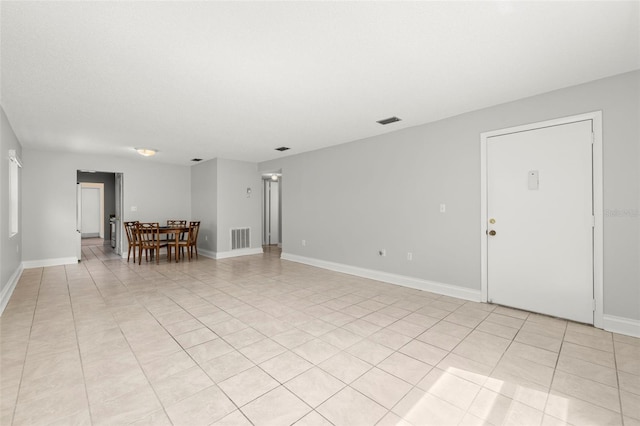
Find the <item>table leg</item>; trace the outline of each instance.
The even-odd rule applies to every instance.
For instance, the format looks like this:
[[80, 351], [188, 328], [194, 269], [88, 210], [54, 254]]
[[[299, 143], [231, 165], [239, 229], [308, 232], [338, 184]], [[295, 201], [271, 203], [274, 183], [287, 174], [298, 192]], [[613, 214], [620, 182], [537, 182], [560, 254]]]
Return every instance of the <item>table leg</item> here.
[[178, 252], [179, 248], [179, 233], [176, 232], [175, 235], [175, 253], [176, 263], [178, 262], [179, 254]]

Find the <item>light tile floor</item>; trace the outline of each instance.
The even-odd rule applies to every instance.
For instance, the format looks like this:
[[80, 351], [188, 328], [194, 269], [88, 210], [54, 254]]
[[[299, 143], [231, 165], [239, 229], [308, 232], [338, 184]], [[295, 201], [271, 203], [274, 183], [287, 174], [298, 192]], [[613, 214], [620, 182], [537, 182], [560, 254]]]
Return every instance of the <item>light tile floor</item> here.
[[121, 260], [107, 251], [84, 248], [85, 261], [77, 265], [25, 270], [1, 319], [1, 425], [73, 424], [278, 425], [504, 425], [594, 425], [613, 424], [640, 425], [640, 340], [557, 319], [492, 305], [470, 302], [319, 269], [282, 260], [274, 253], [215, 261], [204, 257], [190, 262], [135, 265]]

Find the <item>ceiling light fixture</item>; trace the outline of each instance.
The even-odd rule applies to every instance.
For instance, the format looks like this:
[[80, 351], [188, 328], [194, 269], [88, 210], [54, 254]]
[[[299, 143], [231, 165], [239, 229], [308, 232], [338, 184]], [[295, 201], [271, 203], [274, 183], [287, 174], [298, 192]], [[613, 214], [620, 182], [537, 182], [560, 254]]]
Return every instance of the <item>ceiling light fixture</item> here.
[[156, 149], [146, 148], [135, 148], [135, 150], [141, 155], [146, 156], [148, 156], [146, 157], [155, 155], [158, 151]]

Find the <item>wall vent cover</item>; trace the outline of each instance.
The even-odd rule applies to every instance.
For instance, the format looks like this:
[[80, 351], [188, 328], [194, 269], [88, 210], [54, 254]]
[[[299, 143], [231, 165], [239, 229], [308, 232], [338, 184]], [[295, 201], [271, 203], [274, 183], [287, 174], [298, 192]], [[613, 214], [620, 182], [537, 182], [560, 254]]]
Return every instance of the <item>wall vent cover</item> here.
[[390, 117], [385, 119], [379, 120], [376, 122], [382, 125], [385, 125], [396, 122], [401, 121], [401, 119], [397, 117], [393, 116], [395, 117]]
[[234, 250], [239, 249], [250, 248], [251, 244], [250, 232], [250, 228], [239, 228], [231, 229], [231, 249]]

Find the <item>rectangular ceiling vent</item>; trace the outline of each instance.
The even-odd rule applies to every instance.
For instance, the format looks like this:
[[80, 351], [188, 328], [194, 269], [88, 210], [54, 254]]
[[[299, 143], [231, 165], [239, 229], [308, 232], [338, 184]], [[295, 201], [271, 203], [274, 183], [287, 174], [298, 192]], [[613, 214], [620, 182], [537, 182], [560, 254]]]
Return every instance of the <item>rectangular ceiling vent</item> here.
[[231, 249], [234, 250], [239, 249], [250, 248], [251, 244], [250, 232], [250, 228], [239, 228], [231, 229]]
[[401, 121], [401, 119], [397, 117], [393, 116], [395, 117], [390, 117], [385, 119], [379, 120], [376, 122], [382, 125], [385, 125], [396, 122]]
[[291, 149], [288, 147], [283, 147], [285, 146], [277, 148], [275, 150], [283, 152], [281, 151], [284, 151]]

